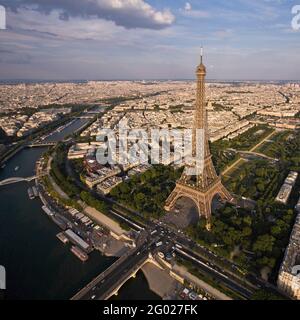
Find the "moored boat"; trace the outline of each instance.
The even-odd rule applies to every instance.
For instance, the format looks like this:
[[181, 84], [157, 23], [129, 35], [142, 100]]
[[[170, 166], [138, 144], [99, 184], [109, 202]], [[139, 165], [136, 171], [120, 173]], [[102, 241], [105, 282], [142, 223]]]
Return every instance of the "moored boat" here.
[[32, 200], [34, 199], [34, 194], [32, 188], [30, 188], [32, 187], [28, 188], [28, 190], [27, 190], [29, 198]]

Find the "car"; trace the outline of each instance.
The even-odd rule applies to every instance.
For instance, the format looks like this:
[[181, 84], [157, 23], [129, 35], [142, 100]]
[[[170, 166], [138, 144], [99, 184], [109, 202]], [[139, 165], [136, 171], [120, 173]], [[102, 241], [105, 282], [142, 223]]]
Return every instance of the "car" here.
[[191, 292], [189, 295], [189, 298], [192, 300], [196, 300], [197, 298], [197, 294], [195, 292]]
[[156, 243], [156, 247], [158, 247], [162, 245], [163, 243], [164, 242], [160, 241]]

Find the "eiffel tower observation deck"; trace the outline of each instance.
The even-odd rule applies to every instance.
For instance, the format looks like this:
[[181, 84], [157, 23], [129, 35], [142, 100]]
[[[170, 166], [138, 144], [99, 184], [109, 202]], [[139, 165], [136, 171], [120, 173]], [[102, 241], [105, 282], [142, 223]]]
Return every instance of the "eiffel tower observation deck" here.
[[[210, 151], [206, 104], [205, 91], [205, 86], [206, 68], [203, 62], [203, 53], [201, 48], [201, 61], [196, 71], [197, 81], [196, 106], [195, 107], [194, 121], [192, 131], [192, 157], [196, 157], [196, 160], [186, 165], [183, 173], [181, 177], [177, 182], [175, 188], [167, 199], [165, 206], [165, 211], [171, 211], [174, 207], [178, 199], [183, 198], [189, 198], [194, 202], [198, 210], [199, 215], [205, 217], [207, 222], [207, 229], [211, 230], [211, 220], [212, 202], [215, 196], [218, 195], [222, 201], [233, 202], [233, 198], [221, 182], [221, 178], [217, 174], [212, 161], [212, 156]], [[200, 148], [201, 152], [197, 152]]]

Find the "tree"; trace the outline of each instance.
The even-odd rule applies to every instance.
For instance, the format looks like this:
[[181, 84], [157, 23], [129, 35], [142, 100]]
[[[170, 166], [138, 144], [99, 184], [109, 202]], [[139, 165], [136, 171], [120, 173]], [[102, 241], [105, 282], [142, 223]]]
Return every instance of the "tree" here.
[[257, 291], [252, 295], [251, 300], [287, 300], [278, 294], [279, 295], [277, 295], [271, 292], [267, 291], [263, 289], [261, 289]]
[[242, 231], [242, 233], [243, 237], [247, 237], [251, 235], [252, 233], [252, 229], [249, 227], [244, 227]]
[[251, 216], [247, 216], [243, 218], [243, 222], [249, 226], [253, 225], [252, 224], [252, 220]]
[[272, 236], [266, 234], [266, 235], [259, 236], [253, 245], [253, 251], [258, 252], [272, 252], [273, 247], [275, 240], [276, 239]]
[[266, 172], [264, 168], [258, 168], [257, 170], [256, 168], [255, 175], [259, 177], [264, 177], [266, 174]]
[[257, 186], [257, 187], [260, 192], [264, 192], [265, 190], [265, 185], [263, 183], [259, 183]]
[[120, 188], [116, 187], [112, 189], [110, 193], [112, 195], [110, 196], [117, 197], [120, 195], [119, 189]]
[[277, 236], [281, 234], [282, 232], [282, 228], [281, 230], [280, 226], [276, 225], [272, 227], [271, 228], [271, 233], [273, 236]]
[[119, 185], [119, 190], [122, 191], [120, 192], [124, 194], [124, 193], [126, 194], [130, 192], [130, 189], [128, 185], [129, 184], [123, 183]]

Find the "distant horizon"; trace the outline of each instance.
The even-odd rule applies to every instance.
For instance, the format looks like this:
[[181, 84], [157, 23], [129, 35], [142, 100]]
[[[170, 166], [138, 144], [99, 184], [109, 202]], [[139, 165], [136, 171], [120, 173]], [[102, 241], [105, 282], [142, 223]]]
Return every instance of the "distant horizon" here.
[[[63, 83], [82, 82], [80, 83], [87, 82], [113, 82], [115, 81], [120, 82], [124, 81], [125, 82], [129, 81], [134, 82], [163, 82], [172, 81], [177, 82], [184, 81], [191, 82], [196, 81], [196, 78], [160, 79], [133, 79], [127, 78], [129, 79], [123, 78], [119, 79], [114, 79], [0, 79], [0, 85], [7, 84], [11, 84], [34, 83]], [[281, 83], [279, 82], [288, 83], [300, 83], [300, 79], [296, 80], [292, 79], [213, 79], [207, 78], [205, 82], [210, 83], [216, 82], [229, 83], [233, 82], [239, 83], [248, 82], [277, 83]]]

